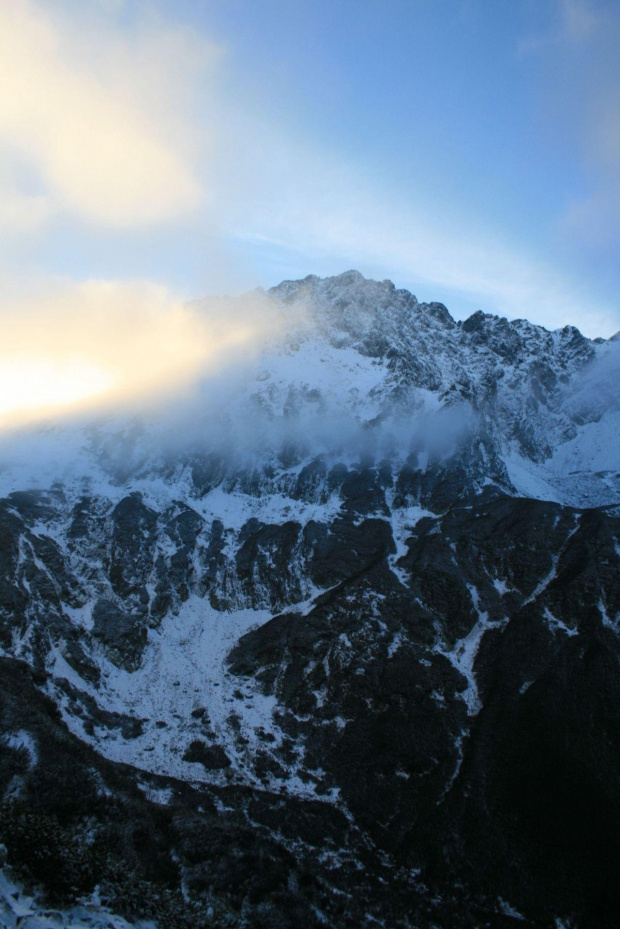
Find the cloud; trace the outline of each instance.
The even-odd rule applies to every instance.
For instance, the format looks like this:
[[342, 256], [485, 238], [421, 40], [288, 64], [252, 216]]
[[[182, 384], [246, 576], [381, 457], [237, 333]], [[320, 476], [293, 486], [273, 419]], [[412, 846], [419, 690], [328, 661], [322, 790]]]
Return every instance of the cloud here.
[[[577, 199], [569, 203], [559, 221], [558, 228], [562, 235], [583, 247], [593, 250], [604, 251], [611, 249], [620, 255], [620, 193], [612, 196], [608, 190], [600, 190], [589, 198]], [[620, 319], [616, 319], [616, 328], [620, 327]]]
[[574, 41], [582, 41], [592, 34], [601, 26], [603, 18], [595, 4], [589, 0], [561, 0], [561, 22], [564, 35]]
[[18, 191], [4, 192], [5, 223], [16, 211], [16, 201], [27, 207], [26, 227], [42, 223], [51, 213], [65, 211], [90, 222], [113, 227], [141, 226], [170, 220], [201, 204], [204, 192], [192, 160], [197, 142], [189, 122], [191, 85], [199, 71], [218, 57], [215, 47], [187, 30], [173, 29], [154, 19], [141, 22], [130, 30], [115, 25], [115, 16], [92, 8], [48, 4], [31, 0], [4, 0], [0, 7], [0, 142], [19, 153], [27, 166], [38, 174], [44, 193], [37, 203], [27, 203]]
[[517, 39], [517, 53], [519, 57], [538, 54], [547, 51], [555, 46], [564, 46], [577, 45], [585, 41], [599, 30], [604, 23], [604, 15], [593, 0], [558, 0], [553, 4], [555, 11], [553, 24], [546, 32], [536, 33]]
[[579, 376], [572, 385], [566, 401], [566, 409], [574, 420], [579, 423], [590, 422], [598, 422], [607, 412], [620, 410], [620, 396], [618, 390], [620, 379], [620, 339], [614, 339], [600, 348], [594, 359], [582, 369]]
[[80, 409], [85, 406], [130, 404], [162, 394], [172, 395], [202, 374], [219, 371], [228, 364], [243, 362], [277, 326], [272, 304], [258, 294], [228, 303], [225, 312], [217, 301], [188, 306], [168, 290], [146, 282], [92, 281], [78, 283], [67, 281], [48, 281], [29, 294], [4, 295], [0, 308], [3, 336], [0, 346], [0, 425], [6, 426], [51, 413]]
[[11, 179], [4, 177], [0, 173], [0, 233], [8, 231], [12, 233], [31, 233], [47, 222], [52, 212], [52, 206], [49, 199], [46, 195], [27, 194], [21, 191], [12, 183]]
[[[582, 98], [581, 105], [574, 111], [573, 135], [581, 155], [582, 166], [588, 190], [581, 200], [569, 202], [560, 228], [578, 245], [597, 248], [617, 248], [620, 223], [620, 55], [620, 7], [615, 4], [598, 8], [598, 28], [588, 33], [588, 42], [578, 52], [568, 53], [561, 65], [564, 92]], [[576, 74], [579, 82], [576, 87]]]
[[[99, 467], [117, 483], [154, 467], [210, 472], [222, 479], [230, 465], [238, 478], [250, 480], [258, 458], [271, 460], [275, 481], [280, 464], [289, 469], [309, 456], [336, 456], [340, 461], [383, 460], [386, 456], [416, 454], [421, 462], [448, 460], [473, 434], [479, 423], [468, 402], [441, 408], [425, 391], [412, 389], [391, 398], [387, 382], [382, 400], [372, 394], [363, 374], [356, 390], [355, 377], [347, 364], [326, 379], [295, 356], [306, 339], [324, 335], [321, 321], [302, 300], [280, 305], [261, 292], [182, 305], [170, 292], [141, 282], [119, 283], [91, 281], [76, 285], [61, 281], [41, 292], [0, 305], [6, 339], [0, 346], [0, 437], [0, 477], [5, 488], [17, 481], [49, 488], [56, 480], [93, 478], [93, 452]], [[45, 428], [20, 428], [45, 416]], [[274, 340], [281, 350], [280, 358], [273, 355]]]
[[[264, 245], [289, 257], [295, 251], [304, 273], [359, 265], [364, 271], [449, 289], [491, 311], [532, 318], [552, 328], [572, 321], [592, 335], [611, 334], [620, 325], [616, 313], [580, 293], [570, 278], [485, 230], [480, 215], [457, 217], [439, 197], [432, 215], [417, 205], [415, 188], [404, 192], [380, 188], [365, 166], [296, 142], [297, 135], [279, 123], [275, 112], [261, 112], [252, 96], [253, 118], [244, 113], [239, 93], [216, 92], [204, 77], [219, 59], [220, 51], [197, 33], [151, 14], [136, 14], [137, 5], [124, 5], [122, 0], [55, 0], [4, 0], [0, 4], [0, 155], [7, 149], [23, 170], [0, 175], [0, 230], [27, 234], [63, 215], [112, 229], [134, 228], [140, 236], [154, 224], [169, 224], [187, 211], [200, 212], [202, 232], [210, 222], [224, 231], [218, 245], [223, 251], [230, 241], [248, 243], [253, 258]], [[596, 96], [605, 114], [596, 117], [589, 156], [609, 176], [617, 174], [618, 117], [611, 94]], [[573, 203], [565, 219], [566, 234], [584, 236], [587, 225], [598, 237], [615, 224], [617, 196], [602, 196], [595, 190], [587, 203]], [[599, 42], [602, 32], [598, 9], [579, 0], [561, 2], [563, 41]], [[122, 247], [143, 254], [144, 238], [125, 238]], [[170, 263], [154, 271], [178, 270], [178, 250], [170, 249]], [[228, 288], [235, 289], [240, 271], [226, 272]], [[194, 110], [197, 85], [201, 87], [200, 116]], [[607, 211], [605, 223], [600, 222], [602, 201]]]
[[[256, 247], [296, 251], [313, 272], [324, 262], [375, 269], [398, 279], [413, 280], [452, 291], [490, 311], [513, 317], [526, 317], [553, 329], [572, 322], [592, 336], [612, 335], [620, 326], [616, 308], [603, 306], [579, 290], [570, 276], [484, 232], [480, 217], [447, 216], [441, 205], [433, 215], [415, 207], [415, 191], [408, 191], [408, 202], [398, 202], [395, 195], [376, 187], [359, 166], [294, 145], [270, 128], [268, 134], [250, 126], [241, 134], [251, 140], [252, 172], [243, 164], [230, 162], [238, 195], [225, 212], [229, 234]], [[253, 182], [244, 190], [241, 179], [251, 177]]]
[[555, 23], [548, 32], [521, 40], [517, 49], [520, 55], [536, 55], [542, 67], [546, 119], [556, 126], [577, 151], [586, 191], [581, 197], [570, 197], [556, 227], [560, 234], [575, 245], [595, 250], [616, 249], [620, 224], [620, 55], [620, 7], [615, 3], [592, 0], [557, 0]]

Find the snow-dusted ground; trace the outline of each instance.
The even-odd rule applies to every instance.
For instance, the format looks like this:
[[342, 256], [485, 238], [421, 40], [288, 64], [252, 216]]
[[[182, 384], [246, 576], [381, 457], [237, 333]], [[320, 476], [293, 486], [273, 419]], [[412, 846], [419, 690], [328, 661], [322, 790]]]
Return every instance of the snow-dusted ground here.
[[459, 640], [450, 648], [440, 642], [435, 645], [434, 651], [446, 657], [454, 667], [467, 680], [467, 686], [460, 695], [466, 704], [468, 715], [476, 715], [481, 708], [474, 668], [475, 662], [483, 636], [489, 629], [502, 628], [508, 623], [508, 616], [498, 621], [490, 621], [487, 611], [481, 610], [478, 591], [474, 585], [468, 585], [473, 606], [479, 618], [467, 635]]
[[434, 516], [431, 512], [419, 506], [411, 506], [392, 509], [393, 493], [388, 493], [385, 498], [391, 511], [391, 518], [392, 534], [396, 549], [395, 553], [388, 557], [388, 562], [392, 571], [405, 587], [409, 587], [409, 580], [406, 572], [399, 568], [397, 562], [408, 552], [407, 542], [417, 522], [426, 516]]
[[42, 893], [35, 888], [25, 888], [9, 866], [0, 868], [0, 928], [5, 929], [158, 929], [153, 921], [146, 920], [130, 923], [101, 904], [96, 893], [89, 899], [69, 908], [58, 910], [45, 904]]
[[[279, 734], [273, 719], [275, 700], [243, 686], [243, 699], [233, 696], [241, 684], [226, 671], [225, 658], [242, 635], [271, 618], [270, 612], [249, 610], [227, 613], [215, 611], [206, 600], [191, 596], [176, 615], [167, 615], [159, 630], [149, 630], [149, 639], [141, 667], [133, 672], [122, 670], [101, 658], [102, 683], [99, 689], [90, 691], [104, 709], [131, 715], [144, 721], [144, 735], [127, 741], [117, 732], [101, 728], [91, 737], [84, 734], [80, 720], [66, 713], [66, 719], [71, 729], [94, 744], [109, 759], [129, 763], [148, 771], [197, 781], [226, 782], [224, 771], [206, 771], [201, 764], [181, 760], [193, 739], [224, 744], [232, 762], [235, 774], [252, 783], [257, 781], [249, 766], [249, 750], [256, 750], [259, 743], [258, 731]], [[56, 652], [52, 672], [84, 688], [84, 683]], [[248, 751], [240, 752], [231, 736], [230, 713], [237, 718], [240, 732], [248, 741]], [[191, 712], [205, 709], [214, 739], [205, 738], [201, 717], [193, 718]]]
[[528, 497], [580, 508], [614, 505], [620, 503], [620, 414], [610, 414], [603, 422], [586, 424], [574, 439], [558, 447], [552, 457], [543, 463], [536, 463], [516, 454], [506, 455], [504, 459], [509, 478], [520, 496]]
[[[93, 736], [85, 732], [80, 718], [68, 713], [66, 699], [60, 698], [60, 705], [69, 728], [111, 760], [131, 764], [143, 770], [186, 780], [224, 785], [232, 780], [260, 788], [264, 786], [252, 767], [257, 753], [265, 744], [265, 734], [273, 750], [281, 741], [281, 733], [274, 716], [275, 698], [264, 695], [248, 680], [233, 677], [227, 670], [225, 660], [230, 651], [244, 634], [273, 617], [268, 611], [243, 610], [229, 613], [215, 611], [206, 600], [192, 595], [176, 615], [167, 615], [159, 630], [149, 630], [149, 639], [140, 669], [133, 672], [123, 671], [101, 657], [102, 682], [96, 690], [73, 671], [56, 649], [52, 649], [50, 667], [53, 678], [63, 678], [90, 693], [104, 710], [130, 715], [144, 721], [144, 734], [129, 740], [123, 738], [118, 731], [96, 726]], [[201, 763], [184, 761], [182, 757], [194, 740], [223, 747], [231, 762], [230, 767], [206, 771]], [[287, 790], [300, 796], [315, 797], [312, 785], [308, 786], [298, 777], [294, 768], [288, 768]]]

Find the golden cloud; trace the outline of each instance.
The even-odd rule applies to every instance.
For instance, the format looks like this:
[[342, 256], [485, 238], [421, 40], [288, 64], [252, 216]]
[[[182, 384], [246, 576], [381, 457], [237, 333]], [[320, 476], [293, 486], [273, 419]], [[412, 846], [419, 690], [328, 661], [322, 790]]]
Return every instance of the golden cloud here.
[[[0, 145], [19, 153], [30, 169], [34, 169], [54, 210], [67, 211], [89, 221], [108, 226], [126, 227], [167, 221], [199, 205], [204, 194], [193, 165], [195, 146], [187, 104], [197, 71], [217, 58], [217, 49], [188, 30], [167, 28], [156, 20], [135, 29], [120, 31], [109, 16], [98, 22], [54, 5], [28, 0], [4, 0], [0, 6]], [[48, 213], [40, 201], [37, 205], [41, 222]]]
[[48, 283], [45, 290], [0, 304], [3, 337], [0, 346], [0, 425], [8, 426], [50, 414], [97, 406], [122, 404], [175, 391], [190, 384], [200, 375], [211, 375], [233, 362], [243, 361], [278, 326], [272, 303], [259, 295], [222, 303], [186, 304], [165, 288], [145, 282], [114, 282], [93, 280], [81, 283], [65, 282]]

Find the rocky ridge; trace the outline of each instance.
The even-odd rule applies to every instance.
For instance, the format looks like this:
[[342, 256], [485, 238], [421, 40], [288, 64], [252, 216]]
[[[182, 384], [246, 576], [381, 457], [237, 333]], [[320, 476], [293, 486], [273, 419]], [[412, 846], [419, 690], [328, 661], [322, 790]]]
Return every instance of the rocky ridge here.
[[[135, 820], [157, 837], [157, 868], [134, 831], [114, 848], [143, 876], [216, 903], [204, 925], [225, 917], [243, 925], [380, 925], [611, 926], [617, 905], [618, 755], [620, 568], [620, 451], [615, 340], [591, 342], [570, 326], [552, 333], [521, 319], [511, 322], [479, 312], [457, 324], [442, 304], [421, 304], [407, 292], [350, 272], [335, 278], [285, 282], [267, 293], [280, 318], [279, 334], [217, 392], [207, 382], [187, 414], [65, 427], [44, 435], [45, 461], [22, 468], [34, 440], [23, 436], [5, 450], [0, 511], [0, 643], [3, 652], [1, 782], [5, 803], [41, 804], [67, 828], [83, 828], [88, 805], [64, 805], [41, 781], [40, 742], [52, 739], [55, 758], [90, 757], [77, 765], [85, 794], [132, 795]], [[43, 717], [24, 717], [15, 674], [41, 695]], [[110, 810], [97, 810], [90, 827], [100, 843], [110, 843]], [[212, 850], [195, 848], [199, 832]]]

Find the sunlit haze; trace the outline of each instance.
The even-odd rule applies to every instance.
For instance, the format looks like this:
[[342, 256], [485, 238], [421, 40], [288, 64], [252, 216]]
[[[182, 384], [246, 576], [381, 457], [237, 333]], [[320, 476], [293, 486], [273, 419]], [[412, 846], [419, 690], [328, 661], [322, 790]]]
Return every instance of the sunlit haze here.
[[113, 382], [112, 374], [80, 359], [60, 364], [46, 358], [36, 359], [27, 357], [23, 359], [3, 359], [0, 374], [0, 423], [31, 411], [39, 412], [72, 406], [82, 401], [96, 397], [110, 387]]
[[277, 321], [267, 302], [256, 296], [235, 302], [233, 313], [223, 314], [216, 303], [190, 307], [162, 288], [140, 282], [122, 284], [93, 281], [80, 284], [57, 283], [49, 292], [16, 300], [9, 306], [0, 306], [3, 322], [3, 338], [0, 348], [0, 428], [48, 414], [72, 412], [91, 406], [131, 404], [160, 393], [173, 392], [197, 379], [219, 371], [234, 359], [237, 363], [259, 346], [264, 336], [274, 333]]

